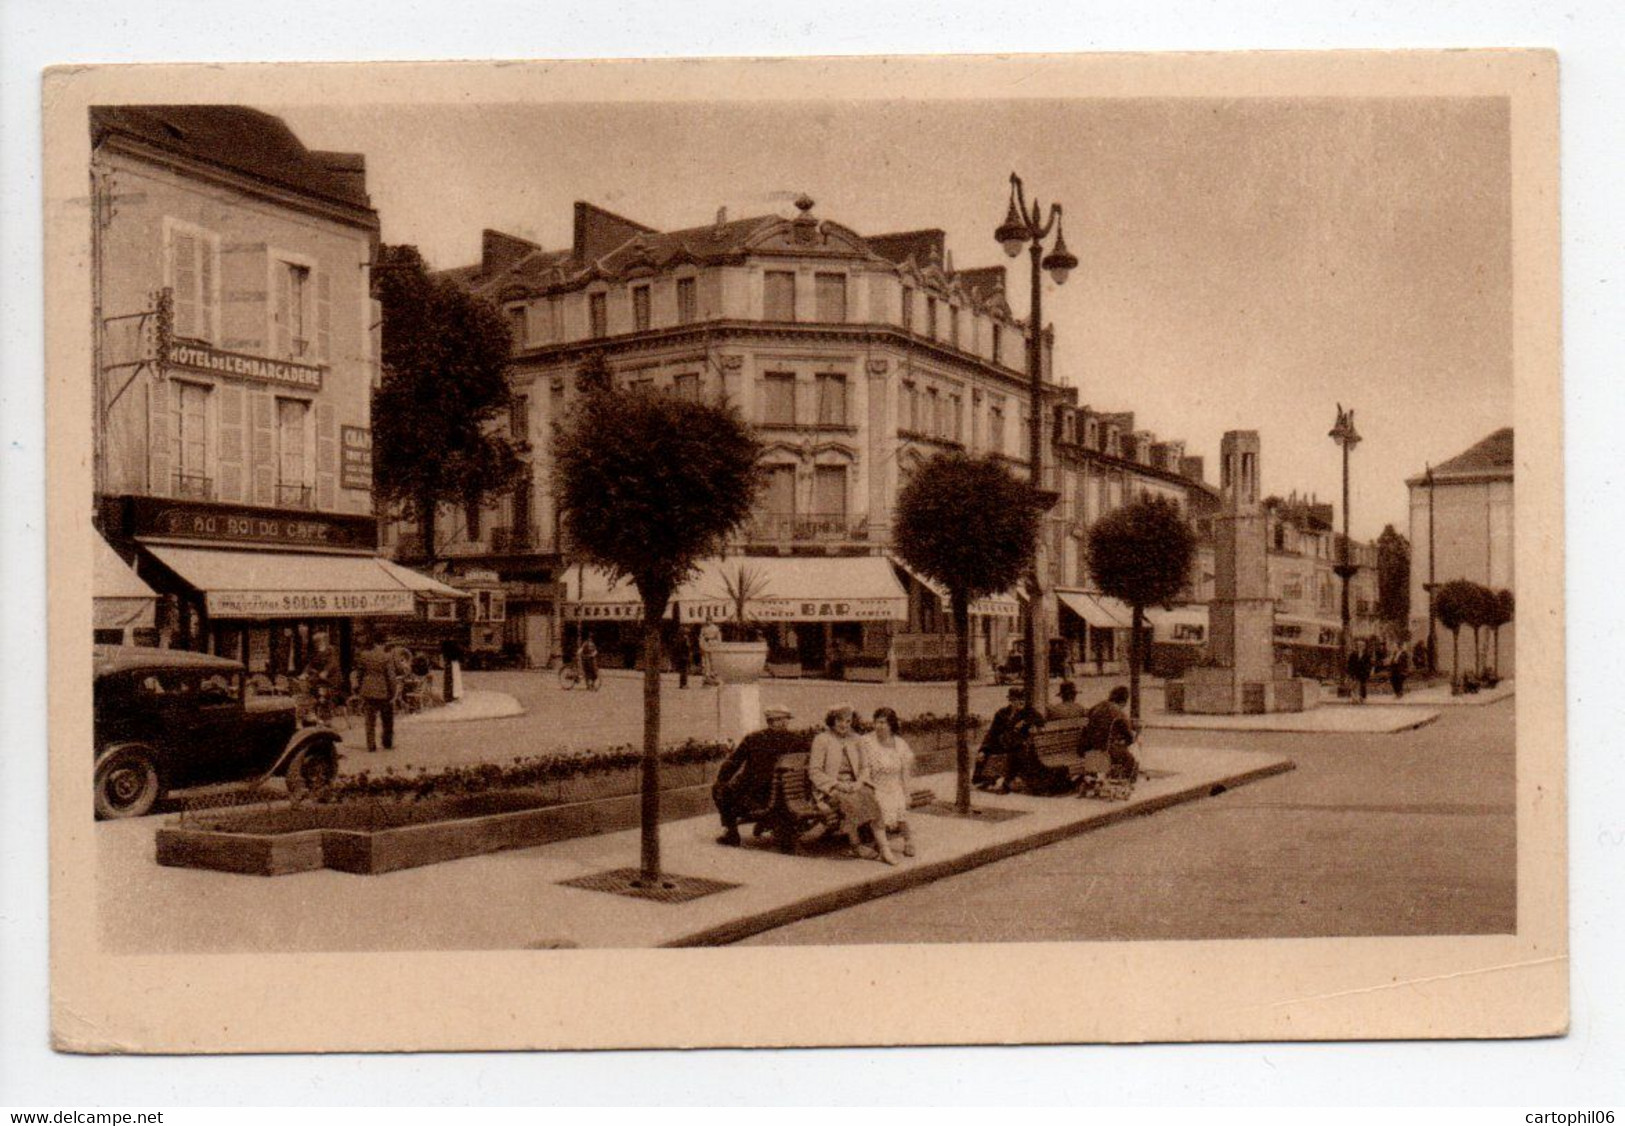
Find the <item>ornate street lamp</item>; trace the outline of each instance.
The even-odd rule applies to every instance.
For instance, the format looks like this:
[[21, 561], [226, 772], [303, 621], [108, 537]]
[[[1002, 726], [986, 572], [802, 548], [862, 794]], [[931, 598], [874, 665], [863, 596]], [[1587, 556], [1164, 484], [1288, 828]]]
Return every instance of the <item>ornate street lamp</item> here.
[[1339, 563], [1334, 570], [1342, 580], [1339, 682], [1347, 687], [1347, 671], [1350, 637], [1350, 583], [1358, 568], [1351, 563], [1349, 457], [1352, 450], [1361, 439], [1355, 428], [1353, 407], [1345, 411], [1339, 403], [1336, 425], [1328, 434], [1342, 449], [1344, 529], [1339, 552]]
[[[1046, 512], [1059, 497], [1045, 489], [1042, 465], [1043, 423], [1043, 369], [1042, 271], [1047, 270], [1057, 285], [1063, 284], [1079, 263], [1064, 242], [1061, 205], [1053, 202], [1047, 217], [1036, 198], [1028, 205], [1021, 178], [1012, 172], [1010, 196], [1006, 219], [997, 229], [994, 236], [1009, 257], [1016, 258], [1026, 246], [1031, 260], [1031, 307], [1027, 336], [1027, 356], [1029, 383], [1029, 481], [1046, 503]], [[1041, 531], [1029, 580], [1029, 594], [1025, 633], [1024, 686], [1030, 706], [1043, 713], [1048, 704], [1048, 635], [1044, 620], [1044, 559], [1045, 537]], [[1053, 249], [1045, 255], [1043, 243], [1053, 229], [1057, 237]]]

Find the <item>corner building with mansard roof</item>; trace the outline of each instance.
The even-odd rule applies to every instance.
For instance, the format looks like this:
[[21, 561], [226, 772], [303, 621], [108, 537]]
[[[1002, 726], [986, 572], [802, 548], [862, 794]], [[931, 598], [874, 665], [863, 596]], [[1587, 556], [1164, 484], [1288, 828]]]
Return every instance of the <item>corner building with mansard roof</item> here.
[[[509, 644], [532, 665], [566, 655], [586, 628], [610, 663], [635, 656], [636, 599], [573, 560], [549, 486], [552, 470], [546, 436], [581, 393], [577, 372], [593, 353], [603, 355], [617, 386], [736, 404], [760, 434], [768, 483], [729, 557], [744, 556], [764, 582], [751, 611], [769, 629], [771, 672], [869, 679], [951, 676], [954, 644], [942, 595], [901, 566], [888, 551], [893, 505], [907, 475], [939, 450], [999, 455], [1024, 474], [1028, 444], [1026, 329], [1006, 304], [1004, 267], [955, 271], [940, 229], [867, 236], [816, 214], [814, 201], [802, 197], [793, 217], [770, 214], [662, 232], [584, 202], [575, 204], [572, 246], [552, 251], [512, 235], [486, 230], [480, 263], [444, 273], [506, 311], [514, 338], [512, 431], [532, 443], [532, 473], [513, 495], [484, 512], [447, 512], [436, 554], [458, 568], [494, 571], [509, 580]], [[1013, 592], [973, 608], [973, 649], [985, 674], [1019, 633], [1019, 601]], [[677, 617], [690, 626], [721, 611], [711, 565], [679, 595]], [[1049, 384], [1049, 431], [1074, 406], [1075, 392]], [[397, 526], [396, 556], [407, 563], [424, 555], [409, 524]], [[1057, 490], [1061, 472], [1052, 458], [1046, 475]]]

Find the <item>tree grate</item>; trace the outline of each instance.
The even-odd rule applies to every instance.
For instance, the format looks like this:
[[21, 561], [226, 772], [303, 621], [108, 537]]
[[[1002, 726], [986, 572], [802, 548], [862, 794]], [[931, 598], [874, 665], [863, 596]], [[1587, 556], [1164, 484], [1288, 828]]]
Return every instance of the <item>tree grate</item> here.
[[735, 883], [693, 877], [664, 875], [659, 886], [647, 887], [636, 885], [642, 875], [638, 868], [623, 868], [560, 881], [560, 885], [615, 894], [667, 904], [680, 904], [741, 886]]

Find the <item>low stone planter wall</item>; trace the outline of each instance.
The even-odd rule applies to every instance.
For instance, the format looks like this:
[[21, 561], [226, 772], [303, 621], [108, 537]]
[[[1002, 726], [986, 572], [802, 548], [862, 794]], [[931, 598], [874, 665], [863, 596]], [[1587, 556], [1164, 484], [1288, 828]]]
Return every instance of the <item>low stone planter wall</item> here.
[[[375, 874], [515, 848], [528, 847], [635, 827], [639, 822], [638, 771], [628, 770], [579, 777], [526, 790], [501, 791], [424, 801], [380, 801], [279, 808], [224, 815], [159, 829], [156, 838], [158, 864], [258, 875], [281, 875], [327, 868], [358, 874]], [[710, 786], [716, 764], [686, 764], [662, 769], [661, 820], [695, 817], [712, 809]]]

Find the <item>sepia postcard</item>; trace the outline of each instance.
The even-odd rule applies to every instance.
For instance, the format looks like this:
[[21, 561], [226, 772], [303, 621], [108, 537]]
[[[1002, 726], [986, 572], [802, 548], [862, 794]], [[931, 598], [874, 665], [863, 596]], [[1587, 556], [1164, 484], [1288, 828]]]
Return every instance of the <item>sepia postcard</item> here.
[[52, 1004], [55, 1047], [81, 1053], [200, 1053], [1516, 1037], [1562, 1035], [1568, 1022], [1557, 57], [1548, 51], [1458, 51], [366, 64], [63, 66], [44, 74]]

